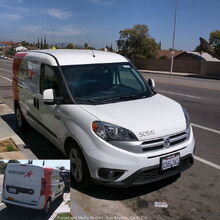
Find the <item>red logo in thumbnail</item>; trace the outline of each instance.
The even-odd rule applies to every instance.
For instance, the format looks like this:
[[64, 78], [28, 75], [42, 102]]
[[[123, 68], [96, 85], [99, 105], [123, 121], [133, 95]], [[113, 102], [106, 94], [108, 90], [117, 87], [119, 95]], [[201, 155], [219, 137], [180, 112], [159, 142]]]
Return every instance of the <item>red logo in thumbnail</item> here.
[[25, 177], [29, 177], [33, 174], [31, 170], [29, 172], [25, 172], [27, 173], [23, 176]]

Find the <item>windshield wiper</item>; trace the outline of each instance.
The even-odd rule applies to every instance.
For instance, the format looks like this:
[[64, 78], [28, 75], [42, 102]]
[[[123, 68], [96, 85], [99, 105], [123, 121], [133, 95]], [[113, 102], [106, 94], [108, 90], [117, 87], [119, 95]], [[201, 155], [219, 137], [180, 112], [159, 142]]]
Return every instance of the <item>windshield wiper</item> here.
[[97, 103], [106, 103], [102, 100], [98, 100], [86, 98], [76, 98], [78, 97], [74, 98], [75, 100], [88, 101], [86, 102]]
[[145, 98], [148, 96], [144, 93], [140, 93], [142, 94], [136, 94], [125, 96], [121, 96], [108, 99], [103, 100], [105, 101], [109, 101], [120, 100], [127, 100], [137, 98]]

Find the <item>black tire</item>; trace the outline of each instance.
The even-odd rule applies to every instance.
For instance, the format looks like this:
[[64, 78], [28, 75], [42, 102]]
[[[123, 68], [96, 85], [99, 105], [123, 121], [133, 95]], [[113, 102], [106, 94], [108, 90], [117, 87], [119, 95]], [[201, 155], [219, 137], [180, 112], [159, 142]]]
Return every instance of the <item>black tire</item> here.
[[49, 213], [51, 206], [51, 201], [52, 200], [48, 199], [44, 209], [43, 210], [43, 214], [46, 215]]
[[15, 114], [17, 127], [20, 128], [18, 129], [23, 131], [27, 129], [28, 125], [22, 114], [22, 113], [18, 104], [15, 104]]
[[77, 145], [72, 145], [74, 144], [70, 143], [69, 149], [69, 156], [71, 164], [71, 177], [73, 185], [80, 188], [88, 188], [91, 184], [91, 179], [90, 174], [87, 163], [83, 154], [81, 150]]
[[63, 191], [60, 197], [61, 198], [63, 199], [64, 193], [64, 188]]
[[6, 207], [11, 209], [12, 208], [16, 207], [12, 204], [6, 203], [5, 202]]

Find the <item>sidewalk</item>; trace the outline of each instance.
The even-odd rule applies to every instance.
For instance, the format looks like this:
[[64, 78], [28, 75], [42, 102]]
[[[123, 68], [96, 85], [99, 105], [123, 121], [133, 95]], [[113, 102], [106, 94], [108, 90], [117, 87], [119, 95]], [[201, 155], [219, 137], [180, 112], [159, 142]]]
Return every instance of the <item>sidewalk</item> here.
[[2, 102], [0, 100], [0, 141], [2, 141], [6, 139], [11, 138], [12, 140], [19, 150], [19, 151], [8, 152], [4, 152], [0, 153], [0, 158], [1, 160], [6, 159], [37, 159], [37, 157], [29, 150], [31, 149], [26, 148], [25, 144], [22, 140], [12, 129], [2, 118], [1, 116], [5, 115], [14, 114], [14, 112], [6, 105]]
[[198, 78], [216, 79], [220, 80], [220, 76], [211, 76], [201, 75], [193, 73], [188, 73], [176, 72], [172, 72], [172, 74], [168, 71], [160, 71], [150, 70], [146, 70], [138, 69], [139, 72], [146, 73], [160, 74], [162, 75], [177, 76], [186, 76]]
[[65, 197], [65, 195], [64, 193], [63, 202], [61, 204], [54, 212], [48, 220], [54, 220], [58, 214], [65, 213], [70, 213], [70, 205], [66, 203], [70, 203], [70, 193], [68, 193]]

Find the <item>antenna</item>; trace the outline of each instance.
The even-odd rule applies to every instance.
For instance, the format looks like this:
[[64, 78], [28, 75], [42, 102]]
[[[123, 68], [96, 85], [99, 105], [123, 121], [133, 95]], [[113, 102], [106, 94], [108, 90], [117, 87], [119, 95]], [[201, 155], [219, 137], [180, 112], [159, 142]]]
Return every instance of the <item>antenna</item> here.
[[[89, 45], [91, 45], [90, 40], [87, 34], [87, 37]], [[91, 49], [93, 57], [95, 57], [95, 55], [93, 49]]]

